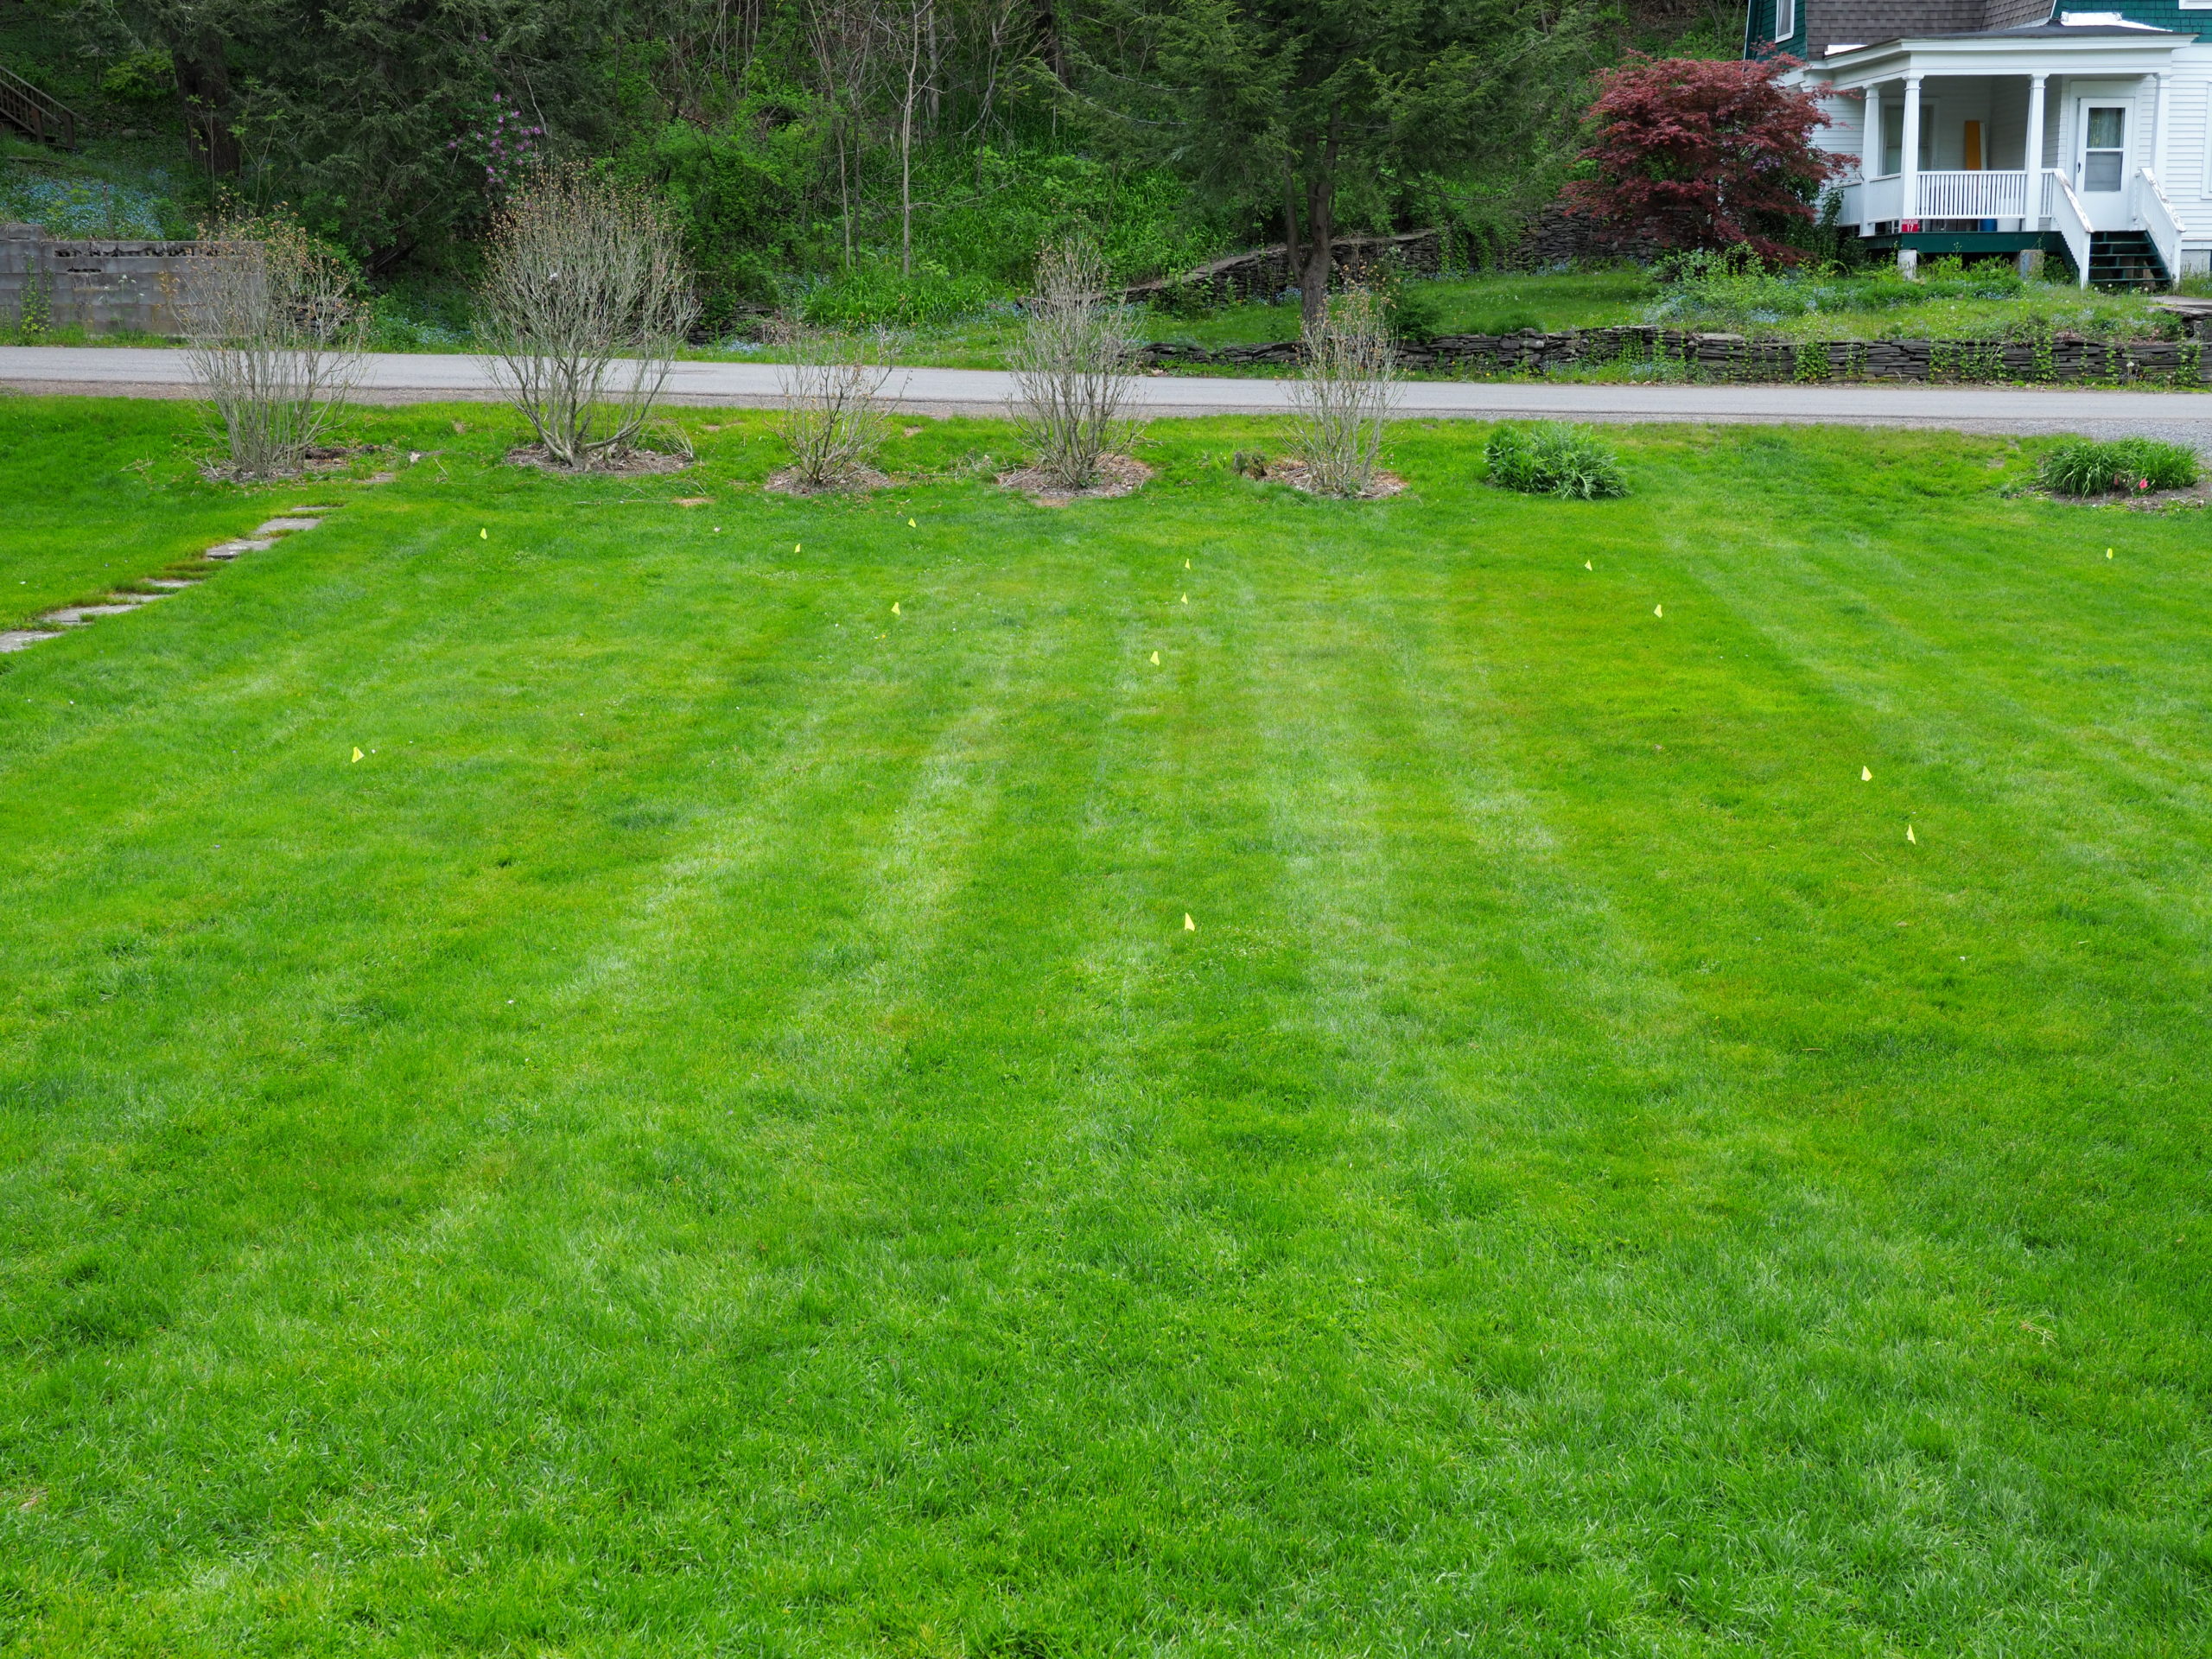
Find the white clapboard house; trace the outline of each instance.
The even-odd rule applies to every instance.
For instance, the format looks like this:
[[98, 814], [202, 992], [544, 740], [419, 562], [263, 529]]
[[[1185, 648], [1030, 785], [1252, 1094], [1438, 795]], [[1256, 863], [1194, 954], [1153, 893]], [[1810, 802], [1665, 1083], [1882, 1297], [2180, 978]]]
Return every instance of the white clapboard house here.
[[2049, 0], [1750, 0], [1746, 55], [1787, 54], [1804, 60], [1789, 78], [1820, 90], [1831, 122], [1819, 142], [1855, 161], [1839, 183], [1840, 221], [1910, 270], [1923, 254], [1996, 252], [2064, 260], [2081, 283], [2158, 286], [2212, 264], [2212, 0], [2126, 0], [2120, 10], [2051, 10]]

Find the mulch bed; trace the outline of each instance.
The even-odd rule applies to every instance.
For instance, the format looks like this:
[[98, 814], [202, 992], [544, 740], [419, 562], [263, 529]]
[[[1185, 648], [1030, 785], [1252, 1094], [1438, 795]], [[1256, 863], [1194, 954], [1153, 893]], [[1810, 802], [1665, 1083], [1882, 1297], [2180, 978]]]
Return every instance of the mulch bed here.
[[889, 475], [874, 467], [860, 467], [837, 483], [812, 486], [801, 480], [797, 467], [785, 467], [768, 476], [762, 487], [769, 492], [799, 497], [856, 493], [892, 486], [896, 481]]
[[1084, 489], [1070, 492], [1046, 474], [1036, 468], [1021, 468], [997, 474], [998, 486], [1026, 493], [1039, 505], [1063, 506], [1078, 499], [1110, 499], [1132, 494], [1154, 476], [1154, 469], [1128, 454], [1102, 457], [1095, 482]]
[[2063, 494], [2038, 486], [2021, 493], [2037, 494], [2057, 503], [2096, 507], [2114, 507], [2139, 512], [2158, 512], [2171, 509], [2202, 509], [2212, 506], [2212, 473], [2194, 485], [2176, 490], [2149, 492], [2113, 492], [2084, 497]]
[[692, 458], [645, 449], [632, 449], [613, 457], [604, 457], [584, 467], [569, 467], [554, 461], [542, 445], [533, 444], [512, 449], [504, 457], [507, 464], [533, 468], [555, 476], [569, 477], [587, 475], [638, 476], [665, 474], [684, 471], [693, 464]]
[[[1306, 463], [1294, 459], [1269, 461], [1258, 474], [1246, 474], [1262, 481], [1280, 483], [1316, 496], [1325, 494], [1317, 486]], [[1365, 489], [1352, 499], [1378, 499], [1399, 494], [1408, 487], [1405, 480], [1391, 472], [1379, 471]]]

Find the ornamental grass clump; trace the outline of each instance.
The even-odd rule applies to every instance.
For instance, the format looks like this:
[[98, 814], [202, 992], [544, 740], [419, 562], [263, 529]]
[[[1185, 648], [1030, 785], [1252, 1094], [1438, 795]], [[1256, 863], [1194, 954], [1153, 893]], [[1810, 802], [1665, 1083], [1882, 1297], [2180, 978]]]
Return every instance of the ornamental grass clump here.
[[1618, 459], [1592, 430], [1586, 427], [1545, 422], [1526, 426], [1502, 426], [1491, 435], [1484, 450], [1490, 481], [1497, 487], [1562, 499], [1587, 500], [1624, 496], [1628, 487]]
[[359, 302], [351, 271], [331, 249], [287, 217], [240, 214], [202, 230], [199, 257], [180, 262], [180, 274], [163, 278], [185, 329], [187, 364], [201, 395], [210, 429], [229, 451], [226, 475], [242, 481], [295, 473], [329, 424], [339, 404], [359, 378], [367, 309]]
[[618, 462], [636, 447], [665, 384], [675, 353], [697, 315], [690, 276], [681, 253], [679, 232], [662, 202], [580, 168], [562, 168], [542, 176], [500, 212], [487, 245], [478, 325], [498, 382], [536, 434], [547, 463], [572, 470]]
[[2197, 482], [2202, 469], [2198, 455], [2186, 446], [2144, 437], [2101, 442], [2077, 438], [2063, 442], [2044, 457], [2040, 468], [2041, 481], [2052, 493], [2078, 498], [2112, 493], [2148, 494], [2152, 492], [2185, 488]]

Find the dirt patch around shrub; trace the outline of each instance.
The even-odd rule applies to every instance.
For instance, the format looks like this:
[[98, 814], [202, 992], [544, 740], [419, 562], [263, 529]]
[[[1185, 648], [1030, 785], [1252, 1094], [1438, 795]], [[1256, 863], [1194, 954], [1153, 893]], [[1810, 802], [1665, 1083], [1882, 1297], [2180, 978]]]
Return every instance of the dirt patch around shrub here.
[[1030, 467], [998, 474], [995, 480], [1001, 487], [1026, 493], [1038, 505], [1063, 506], [1080, 499], [1112, 499], [1133, 494], [1154, 476], [1154, 469], [1130, 455], [1115, 455], [1101, 458], [1096, 480], [1084, 489], [1070, 492], [1041, 470]]
[[1400, 474], [1379, 470], [1368, 486], [1355, 498], [1344, 498], [1329, 495], [1319, 489], [1306, 462], [1293, 459], [1265, 460], [1236, 468], [1244, 476], [1258, 481], [1281, 484], [1323, 499], [1381, 499], [1403, 493], [1408, 486]]
[[798, 467], [785, 467], [768, 476], [762, 487], [768, 492], [797, 497], [804, 497], [861, 493], [892, 486], [897, 481], [890, 475], [873, 467], [861, 467], [836, 484], [809, 485], [799, 477]]
[[609, 476], [642, 476], [668, 474], [684, 471], [694, 464], [694, 458], [646, 449], [632, 449], [616, 457], [601, 459], [585, 467], [562, 467], [548, 454], [543, 445], [533, 444], [513, 448], [504, 457], [506, 464], [534, 469], [555, 477]]

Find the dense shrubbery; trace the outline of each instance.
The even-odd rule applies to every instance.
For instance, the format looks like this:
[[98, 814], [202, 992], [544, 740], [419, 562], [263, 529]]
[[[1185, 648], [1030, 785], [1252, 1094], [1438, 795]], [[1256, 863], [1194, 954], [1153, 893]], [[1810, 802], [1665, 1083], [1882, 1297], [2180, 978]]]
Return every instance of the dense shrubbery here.
[[818, 131], [809, 123], [745, 119], [721, 131], [684, 122], [665, 122], [626, 149], [617, 163], [618, 175], [629, 181], [657, 188], [664, 194], [683, 236], [685, 252], [699, 283], [706, 321], [710, 330], [722, 327], [739, 304], [772, 302], [779, 298], [779, 273], [789, 269], [795, 255], [791, 236], [820, 143]]
[[2055, 493], [2075, 497], [2118, 493], [2142, 493], [2188, 487], [2196, 482], [2201, 470], [2198, 455], [2183, 445], [2143, 438], [2103, 442], [2077, 439], [2063, 442], [2044, 457], [2039, 472], [2043, 484]]
[[616, 167], [621, 177], [664, 190], [683, 231], [687, 252], [699, 276], [709, 328], [720, 333], [744, 306], [791, 305], [817, 327], [923, 327], [944, 323], [1027, 291], [1036, 247], [1077, 231], [1092, 238], [1113, 281], [1127, 283], [1191, 266], [1217, 251], [1223, 238], [1190, 219], [1185, 191], [1171, 175], [1156, 169], [1117, 169], [1082, 156], [1035, 149], [918, 152], [912, 190], [930, 210], [916, 219], [913, 258], [903, 268], [884, 215], [891, 205], [879, 188], [856, 205], [849, 253], [842, 211], [808, 201], [826, 141], [822, 120], [795, 100], [761, 99], [718, 130], [671, 121], [626, 149]]
[[1592, 429], [1584, 427], [1545, 422], [1526, 426], [1503, 425], [1491, 435], [1484, 449], [1490, 482], [1497, 486], [1522, 493], [1586, 500], [1626, 495], [1627, 484], [1617, 458]]
[[809, 283], [791, 285], [788, 298], [805, 323], [816, 327], [840, 329], [874, 327], [913, 328], [941, 325], [981, 311], [1005, 295], [1001, 285], [983, 276], [956, 276], [933, 259], [917, 259], [911, 272], [902, 272], [895, 257], [873, 253], [863, 255], [850, 270]]

